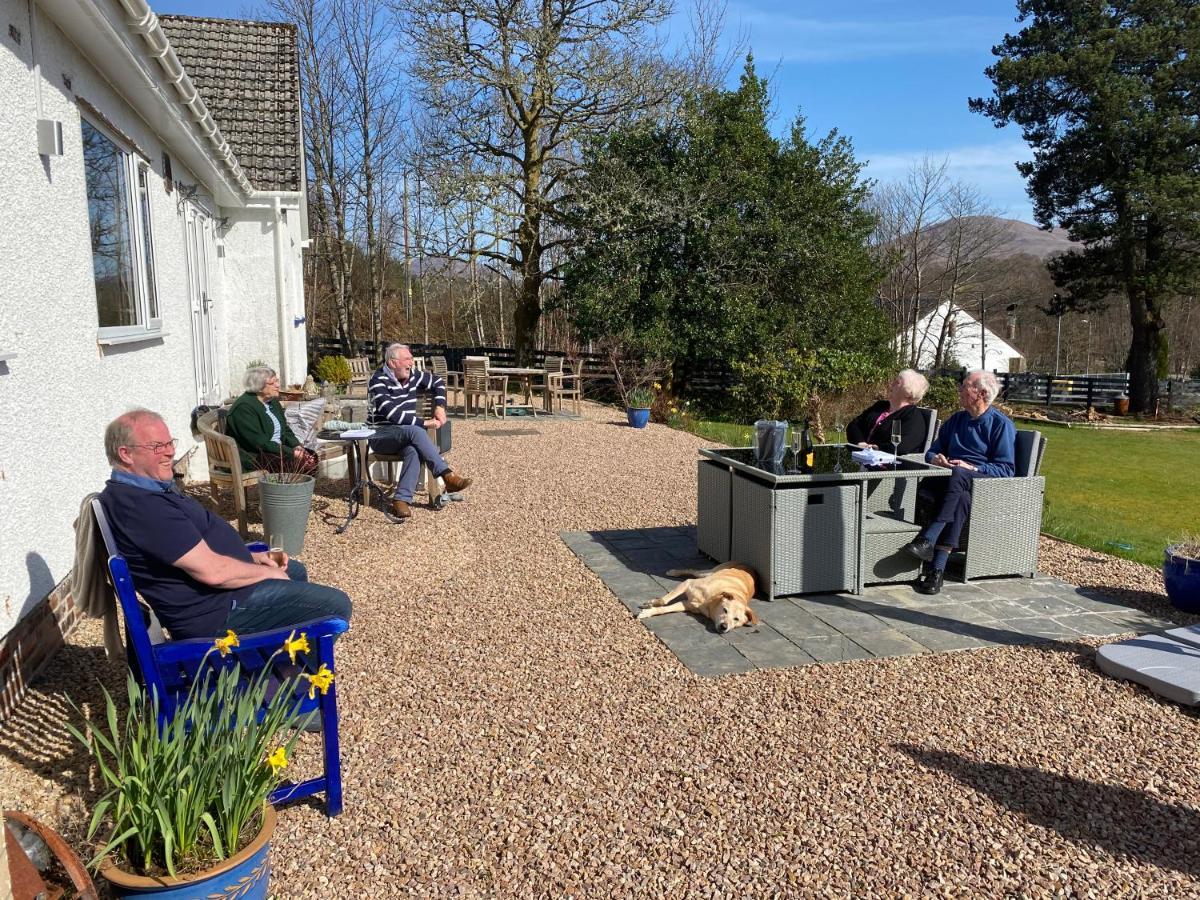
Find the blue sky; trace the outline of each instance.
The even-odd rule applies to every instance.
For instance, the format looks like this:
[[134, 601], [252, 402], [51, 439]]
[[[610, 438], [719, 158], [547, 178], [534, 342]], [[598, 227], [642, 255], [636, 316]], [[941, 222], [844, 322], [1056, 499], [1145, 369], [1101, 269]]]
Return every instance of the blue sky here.
[[[842, 0], [841, 4], [819, 0], [728, 0], [727, 35], [745, 34], [760, 74], [771, 79], [777, 114], [775, 129], [782, 134], [799, 111], [806, 117], [811, 134], [819, 137], [835, 127], [853, 141], [858, 158], [869, 161], [867, 175], [883, 181], [899, 178], [925, 154], [949, 160], [952, 176], [976, 184], [991, 204], [1010, 217], [1032, 221], [1030, 204], [1013, 163], [1030, 155], [1016, 128], [995, 129], [987, 118], [968, 112], [967, 97], [988, 95], [991, 84], [982, 73], [992, 60], [990, 48], [1015, 27], [1015, 0]], [[253, 4], [238, 0], [152, 0], [156, 11], [227, 17], [246, 16]], [[731, 75], [735, 82], [741, 67], [738, 63]]]

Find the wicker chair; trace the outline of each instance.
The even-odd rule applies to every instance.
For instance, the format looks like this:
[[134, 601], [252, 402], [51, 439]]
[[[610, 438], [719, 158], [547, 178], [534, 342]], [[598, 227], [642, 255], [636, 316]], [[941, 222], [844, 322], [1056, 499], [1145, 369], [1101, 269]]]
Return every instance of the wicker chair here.
[[472, 398], [476, 398], [474, 406], [476, 410], [481, 399], [485, 418], [490, 408], [493, 412], [498, 409], [497, 416], [506, 416], [506, 403], [508, 380], [507, 376], [490, 375], [489, 370], [489, 360], [485, 357], [465, 357], [464, 362], [464, 369], [462, 386], [464, 417], [470, 415], [473, 407]]
[[561, 413], [564, 399], [570, 399], [573, 403], [575, 415], [581, 415], [582, 377], [582, 360], [578, 361], [573, 370], [567, 365], [565, 358], [547, 356], [544, 365], [546, 372], [544, 387], [546, 410], [554, 413], [554, 401], [558, 402], [558, 411]]
[[1036, 572], [1043, 507], [1045, 479], [1039, 473], [1046, 446], [1046, 436], [1034, 430], [1017, 430], [1014, 477], [977, 479], [972, 484], [971, 511], [954, 556], [963, 560], [963, 581], [989, 576], [1012, 575], [1034, 576]]
[[213, 498], [219, 500], [218, 486], [223, 486], [232, 490], [238, 521], [239, 532], [243, 539], [248, 538], [247, 505], [246, 488], [257, 485], [259, 479], [264, 473], [262, 469], [244, 472], [237, 444], [233, 437], [225, 435], [218, 411], [214, 410], [204, 414], [197, 420], [197, 426], [204, 439], [207, 453], [210, 487]]

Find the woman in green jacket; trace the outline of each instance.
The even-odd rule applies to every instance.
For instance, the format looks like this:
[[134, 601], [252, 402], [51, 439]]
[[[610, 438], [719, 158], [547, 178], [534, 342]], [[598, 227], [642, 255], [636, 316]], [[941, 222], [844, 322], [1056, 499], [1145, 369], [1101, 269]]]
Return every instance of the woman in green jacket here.
[[275, 371], [267, 367], [255, 367], [247, 370], [245, 381], [246, 391], [231, 406], [225, 421], [226, 433], [235, 439], [238, 445], [243, 466], [249, 469], [263, 469], [273, 472], [294, 472], [316, 476], [318, 460], [314, 453], [302, 446], [288, 425], [283, 409], [278, 400], [280, 389], [279, 380]]

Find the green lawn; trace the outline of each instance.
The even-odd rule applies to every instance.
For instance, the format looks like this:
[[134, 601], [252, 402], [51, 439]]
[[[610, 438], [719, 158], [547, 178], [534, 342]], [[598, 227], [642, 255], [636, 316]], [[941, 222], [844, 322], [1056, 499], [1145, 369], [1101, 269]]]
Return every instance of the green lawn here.
[[[1112, 431], [1037, 424], [1048, 440], [1041, 473], [1046, 477], [1046, 503], [1042, 528], [1046, 533], [1081, 545], [1156, 566], [1161, 565], [1164, 546], [1182, 536], [1200, 534], [1200, 430], [1152, 432]], [[715, 442], [736, 446], [750, 446], [752, 427], [703, 420], [694, 424], [694, 432]], [[1019, 428], [1031, 428], [1030, 423], [1018, 423]]]

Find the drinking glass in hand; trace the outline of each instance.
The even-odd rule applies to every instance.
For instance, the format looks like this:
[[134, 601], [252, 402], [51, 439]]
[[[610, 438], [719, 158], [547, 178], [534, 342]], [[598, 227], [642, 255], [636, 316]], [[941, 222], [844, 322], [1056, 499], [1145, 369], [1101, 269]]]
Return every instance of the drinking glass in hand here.
[[894, 466], [898, 467], [898, 449], [902, 439], [902, 432], [901, 423], [898, 419], [891, 422], [891, 428], [890, 441], [893, 446], [893, 451], [896, 458], [894, 461]]

